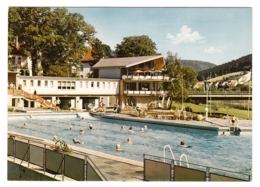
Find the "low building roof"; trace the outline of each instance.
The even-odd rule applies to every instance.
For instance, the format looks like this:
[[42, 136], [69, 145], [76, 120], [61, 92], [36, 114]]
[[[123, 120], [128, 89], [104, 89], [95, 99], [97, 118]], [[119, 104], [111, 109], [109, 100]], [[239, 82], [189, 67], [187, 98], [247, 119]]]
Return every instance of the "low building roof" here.
[[111, 67], [122, 67], [126, 68], [130, 67], [147, 62], [153, 60], [155, 61], [160, 69], [165, 65], [163, 56], [159, 55], [154, 55], [156, 56], [146, 56], [132, 57], [114, 58], [107, 58], [100, 59], [100, 61], [96, 63], [93, 67], [95, 69]]

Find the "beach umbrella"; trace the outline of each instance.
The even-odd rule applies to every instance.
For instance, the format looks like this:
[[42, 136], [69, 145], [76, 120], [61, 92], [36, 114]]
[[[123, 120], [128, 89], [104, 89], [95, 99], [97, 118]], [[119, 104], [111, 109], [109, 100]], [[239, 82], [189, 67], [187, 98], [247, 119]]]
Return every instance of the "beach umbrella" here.
[[136, 70], [135, 73], [143, 73], [143, 71], [141, 70]]

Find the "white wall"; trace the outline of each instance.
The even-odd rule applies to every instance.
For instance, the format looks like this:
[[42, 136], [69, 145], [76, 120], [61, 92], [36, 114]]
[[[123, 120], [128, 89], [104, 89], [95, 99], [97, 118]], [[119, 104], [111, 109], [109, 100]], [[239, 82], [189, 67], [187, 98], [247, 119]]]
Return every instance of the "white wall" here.
[[[37, 94], [42, 95], [68, 95], [118, 95], [119, 93], [119, 80], [117, 79], [107, 79], [81, 78], [83, 79], [77, 78], [72, 78], [50, 77], [37, 77], [19, 76], [18, 80], [18, 84], [22, 84], [22, 89], [27, 92], [33, 94], [33, 93], [36, 88]], [[69, 82], [71, 83], [75, 83], [74, 88], [76, 89], [59, 89], [58, 86], [58, 82], [65, 82], [67, 86]], [[39, 84], [37, 83], [40, 82]]]

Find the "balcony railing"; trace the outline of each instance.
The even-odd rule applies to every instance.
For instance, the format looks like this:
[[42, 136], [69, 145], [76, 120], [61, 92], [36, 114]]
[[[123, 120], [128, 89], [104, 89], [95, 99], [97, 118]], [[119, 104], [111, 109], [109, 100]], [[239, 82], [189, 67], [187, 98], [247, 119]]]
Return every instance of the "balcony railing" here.
[[169, 81], [169, 77], [168, 76], [160, 75], [123, 75], [122, 78], [124, 80], [128, 80], [126, 79], [133, 80], [162, 80]]
[[148, 95], [146, 96], [151, 95], [163, 95], [164, 93], [164, 91], [157, 91], [143, 90], [126, 90], [125, 89], [124, 94], [131, 95]]

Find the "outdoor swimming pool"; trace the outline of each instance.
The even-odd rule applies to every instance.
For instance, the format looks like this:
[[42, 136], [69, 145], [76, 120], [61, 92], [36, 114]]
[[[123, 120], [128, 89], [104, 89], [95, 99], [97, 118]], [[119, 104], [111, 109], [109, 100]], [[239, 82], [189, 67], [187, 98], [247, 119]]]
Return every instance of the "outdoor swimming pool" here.
[[[174, 154], [175, 159], [179, 160], [181, 154], [186, 154], [189, 162], [192, 163], [234, 171], [248, 173], [252, 165], [252, 135], [234, 136], [221, 136], [205, 130], [190, 132], [182, 128], [143, 123], [131, 122], [90, 117], [86, 112], [84, 119], [77, 118], [76, 115], [60, 116], [53, 115], [45, 116], [32, 116], [32, 118], [21, 116], [16, 116], [8, 117], [8, 130], [45, 139], [52, 140], [55, 134], [61, 140], [65, 140], [68, 144], [105, 153], [142, 162], [143, 160], [143, 154], [147, 154], [159, 156], [163, 156], [163, 146], [170, 145]], [[188, 145], [192, 146], [192, 148], [185, 148], [178, 146], [182, 140]], [[79, 139], [80, 141], [84, 141], [84, 144], [73, 144], [73, 138]], [[172, 158], [169, 149], [166, 149], [166, 158]], [[122, 151], [118, 152], [114, 149], [118, 143]], [[133, 133], [128, 132], [129, 126], [133, 127]], [[148, 130], [140, 131], [146, 124]], [[93, 130], [89, 130], [89, 124], [93, 124]], [[85, 133], [80, 135], [80, 129], [84, 129]], [[127, 138], [131, 138], [132, 143], [127, 143]], [[123, 124], [126, 130], [119, 130]], [[24, 121], [27, 125], [26, 129], [24, 126]], [[68, 129], [72, 125], [72, 130]]]

